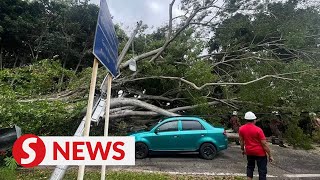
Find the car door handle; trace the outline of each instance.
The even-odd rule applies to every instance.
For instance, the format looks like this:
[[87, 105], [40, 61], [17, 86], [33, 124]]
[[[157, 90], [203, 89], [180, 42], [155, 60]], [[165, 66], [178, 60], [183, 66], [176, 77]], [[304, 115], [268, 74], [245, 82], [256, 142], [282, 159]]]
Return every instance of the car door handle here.
[[201, 133], [201, 137], [204, 137], [206, 135], [202, 134]]
[[175, 135], [174, 134], [174, 138], [177, 138], [179, 136]]

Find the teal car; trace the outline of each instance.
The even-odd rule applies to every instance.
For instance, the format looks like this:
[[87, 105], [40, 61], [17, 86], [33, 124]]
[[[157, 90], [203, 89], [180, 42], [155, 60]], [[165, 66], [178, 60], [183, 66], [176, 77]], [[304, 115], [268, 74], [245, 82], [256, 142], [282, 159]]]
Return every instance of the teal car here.
[[149, 152], [159, 151], [166, 152], [170, 151], [173, 152], [198, 152], [204, 159], [208, 159], [210, 160], [214, 158], [218, 152], [228, 148], [228, 140], [224, 128], [218, 128], [213, 126], [204, 120], [200, 118], [196, 117], [184, 117], [180, 116], [178, 117], [171, 117], [164, 120], [153, 126], [147, 130], [133, 133], [130, 134], [130, 136], [134, 136], [136, 144], [135, 143], [136, 153], [135, 155], [137, 159], [142, 159], [148, 156]]

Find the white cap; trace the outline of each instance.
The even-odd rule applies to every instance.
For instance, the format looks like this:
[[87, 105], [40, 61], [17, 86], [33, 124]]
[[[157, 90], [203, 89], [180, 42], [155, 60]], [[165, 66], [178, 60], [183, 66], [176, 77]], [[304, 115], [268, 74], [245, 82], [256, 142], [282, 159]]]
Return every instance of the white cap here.
[[253, 112], [250, 111], [246, 113], [244, 118], [247, 120], [256, 120], [257, 118]]
[[308, 116], [316, 116], [316, 113], [312, 112], [308, 114], [310, 115]]
[[237, 111], [233, 111], [232, 115], [237, 115]]
[[277, 111], [272, 111], [273, 114], [278, 115], [279, 115], [279, 112]]

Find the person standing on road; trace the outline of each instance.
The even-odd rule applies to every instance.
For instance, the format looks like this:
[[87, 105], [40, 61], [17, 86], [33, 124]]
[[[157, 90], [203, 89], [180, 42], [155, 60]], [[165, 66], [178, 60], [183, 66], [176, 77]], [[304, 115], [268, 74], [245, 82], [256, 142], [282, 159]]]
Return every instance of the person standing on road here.
[[241, 124], [237, 115], [237, 111], [233, 111], [232, 115], [230, 119], [230, 123], [232, 126], [233, 131], [236, 133], [238, 133], [239, 129], [241, 125]]
[[246, 124], [240, 127], [239, 131], [239, 135], [240, 143], [243, 155], [247, 154], [247, 179], [250, 180], [253, 178], [253, 174], [255, 167], [255, 163], [257, 162], [258, 169], [259, 175], [259, 180], [264, 180], [266, 179], [267, 171], [267, 162], [273, 162], [273, 157], [272, 157], [270, 149], [267, 143], [266, 138], [261, 128], [257, 127], [255, 124], [257, 119], [254, 113], [249, 111], [245, 115], [244, 119], [245, 118], [247, 122]]
[[310, 112], [310, 116], [312, 121], [312, 129], [313, 131], [319, 129], [320, 127], [320, 119], [318, 118], [316, 113], [312, 112], [311, 114]]
[[287, 147], [284, 144], [283, 140], [283, 136], [282, 133], [279, 128], [281, 126], [283, 126], [283, 122], [281, 120], [280, 114], [276, 111], [272, 113], [276, 114], [275, 115], [271, 121], [269, 125], [270, 128], [272, 133], [272, 144], [276, 144], [276, 138], [278, 139], [279, 143], [278, 143], [280, 147]]
[[316, 129], [320, 129], [320, 118], [315, 115], [314, 120], [313, 118], [314, 125]]
[[[232, 127], [232, 129], [234, 133], [238, 133], [239, 131], [239, 127], [240, 129], [241, 124], [237, 115], [237, 111], [233, 111], [232, 116], [230, 119], [230, 121], [229, 121]], [[237, 140], [236, 139], [236, 144], [239, 145], [240, 145], [239, 141]]]
[[304, 134], [309, 135], [311, 138], [312, 136], [312, 121], [310, 116], [309, 113], [304, 111], [305, 112], [301, 112], [300, 118], [298, 126], [302, 129]]

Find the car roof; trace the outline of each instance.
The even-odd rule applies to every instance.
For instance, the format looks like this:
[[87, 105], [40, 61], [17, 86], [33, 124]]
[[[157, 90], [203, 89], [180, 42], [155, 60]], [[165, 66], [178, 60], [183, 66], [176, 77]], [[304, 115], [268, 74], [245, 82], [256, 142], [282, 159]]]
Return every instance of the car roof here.
[[169, 117], [164, 119], [161, 121], [160, 122], [175, 120], [179, 119], [180, 120], [196, 120], [205, 121], [204, 119], [194, 116], [172, 116], [174, 117]]

